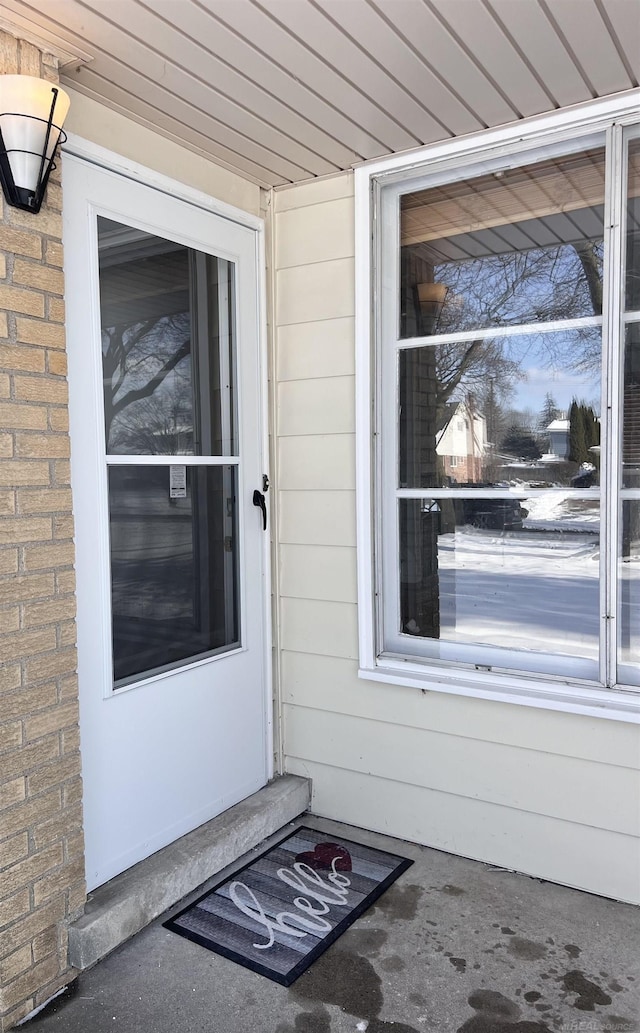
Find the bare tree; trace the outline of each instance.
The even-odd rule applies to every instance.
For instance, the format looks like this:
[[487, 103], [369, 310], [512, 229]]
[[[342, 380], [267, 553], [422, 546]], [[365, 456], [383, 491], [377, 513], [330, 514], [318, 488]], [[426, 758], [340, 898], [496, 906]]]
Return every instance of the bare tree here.
[[189, 383], [180, 378], [165, 378], [167, 382], [161, 394], [154, 393], [147, 397], [137, 399], [136, 404], [121, 410], [114, 425], [113, 442], [119, 450], [129, 453], [168, 455], [175, 454], [190, 454], [193, 450], [193, 428], [191, 391]]
[[436, 346], [437, 399], [440, 406], [446, 404], [462, 386], [465, 392], [482, 393], [488, 382], [492, 382], [500, 395], [507, 393], [515, 381], [522, 377], [522, 372], [518, 363], [506, 353], [504, 346], [498, 340], [485, 338], [472, 341], [463, 345], [455, 344], [444, 344]]
[[159, 399], [161, 390], [170, 375], [181, 376], [186, 377], [191, 344], [188, 313], [179, 313], [126, 325], [118, 325], [103, 329], [103, 367], [106, 435], [109, 448], [114, 448], [116, 441], [131, 433], [134, 426], [141, 427], [150, 410], [138, 404], [154, 396]]
[[[450, 262], [434, 267], [434, 276], [448, 287], [447, 299], [438, 321], [438, 333], [453, 333], [481, 327], [500, 327], [524, 323], [544, 323], [600, 314], [602, 310], [603, 245], [601, 241], [587, 241]], [[526, 375], [523, 362], [527, 345], [538, 354], [546, 369], [585, 375], [598, 372], [601, 359], [601, 336], [599, 327], [583, 327], [569, 332], [529, 334], [526, 340], [517, 336], [496, 338], [484, 337], [460, 344], [437, 345], [437, 397], [439, 406], [472, 390], [480, 398], [489, 380], [499, 393], [509, 393]]]

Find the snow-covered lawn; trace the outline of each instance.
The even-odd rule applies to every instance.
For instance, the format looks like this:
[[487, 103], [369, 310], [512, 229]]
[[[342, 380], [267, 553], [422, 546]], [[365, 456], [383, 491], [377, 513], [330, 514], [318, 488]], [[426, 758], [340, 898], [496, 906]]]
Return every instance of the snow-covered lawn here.
[[491, 644], [506, 648], [558, 653], [596, 659], [598, 650], [599, 601], [598, 540], [597, 535], [526, 532], [493, 533], [465, 527], [440, 538], [439, 561], [441, 613], [441, 638], [450, 640]]
[[569, 493], [556, 490], [540, 496], [531, 497], [521, 504], [529, 511], [524, 523], [526, 529], [544, 530], [577, 531], [590, 531], [599, 534], [599, 505], [597, 499], [572, 499]]
[[439, 538], [439, 557], [441, 620], [441, 638], [466, 643], [482, 643], [509, 649], [529, 650], [595, 659], [598, 655], [599, 606], [599, 518], [597, 501], [570, 500], [562, 491], [527, 499], [522, 505], [530, 512], [521, 531], [505, 532], [485, 531], [466, 526]]
[[[599, 627], [599, 509], [597, 499], [574, 499], [567, 493], [556, 491], [530, 498], [521, 504], [529, 511], [521, 531], [491, 531], [462, 526], [438, 538], [441, 621], [441, 640], [477, 644], [597, 660]], [[635, 550], [621, 565], [620, 625], [622, 662], [640, 662], [640, 550]]]

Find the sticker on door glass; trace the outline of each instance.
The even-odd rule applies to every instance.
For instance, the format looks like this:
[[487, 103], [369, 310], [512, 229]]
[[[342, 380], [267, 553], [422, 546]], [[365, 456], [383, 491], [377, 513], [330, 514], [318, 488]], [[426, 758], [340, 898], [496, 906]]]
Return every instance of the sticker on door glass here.
[[170, 499], [182, 498], [186, 498], [187, 494], [186, 485], [186, 465], [170, 465], [169, 492]]

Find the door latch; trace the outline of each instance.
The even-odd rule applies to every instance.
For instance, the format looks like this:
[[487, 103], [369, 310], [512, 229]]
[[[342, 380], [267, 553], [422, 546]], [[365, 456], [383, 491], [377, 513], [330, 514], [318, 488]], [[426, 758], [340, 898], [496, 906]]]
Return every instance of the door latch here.
[[267, 530], [267, 512], [265, 495], [257, 489], [255, 489], [253, 495], [253, 505], [256, 507], [261, 509], [263, 520], [263, 529]]

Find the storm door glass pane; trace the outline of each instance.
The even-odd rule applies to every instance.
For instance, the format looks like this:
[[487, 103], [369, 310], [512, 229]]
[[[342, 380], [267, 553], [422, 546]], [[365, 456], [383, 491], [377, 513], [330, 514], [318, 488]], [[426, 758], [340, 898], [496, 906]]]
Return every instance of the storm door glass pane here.
[[112, 466], [109, 470], [109, 491], [114, 677], [116, 688], [143, 674], [150, 675], [239, 645], [239, 623], [236, 488], [236, 468], [232, 466], [166, 466]]
[[[597, 661], [599, 632], [599, 499], [567, 497], [551, 492], [521, 504], [517, 499], [477, 499], [466, 497], [399, 501], [401, 633], [412, 637], [520, 652], [519, 666], [531, 670], [539, 669], [533, 653], [549, 653]], [[494, 659], [495, 666], [510, 666], [506, 662]]]
[[404, 338], [461, 332], [485, 328], [599, 316], [602, 312], [602, 279], [605, 163], [603, 148], [593, 149], [406, 194], [401, 198], [400, 297], [400, 336]]
[[233, 349], [234, 327], [234, 264], [139, 230], [98, 217], [98, 236], [106, 449], [108, 454], [233, 455], [236, 447]]

